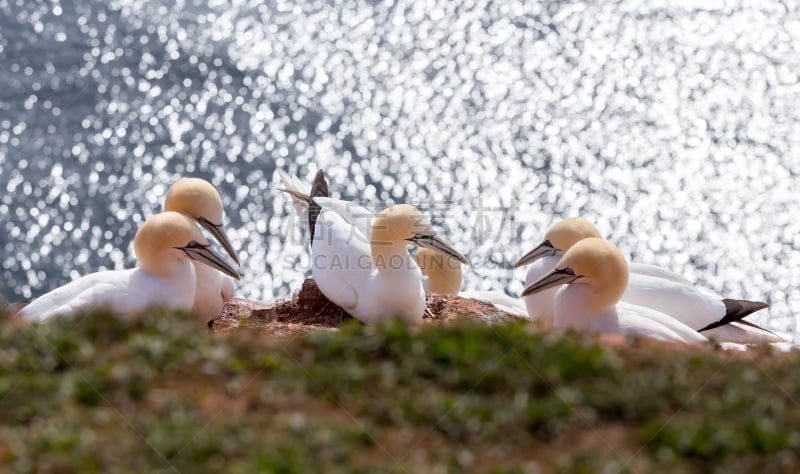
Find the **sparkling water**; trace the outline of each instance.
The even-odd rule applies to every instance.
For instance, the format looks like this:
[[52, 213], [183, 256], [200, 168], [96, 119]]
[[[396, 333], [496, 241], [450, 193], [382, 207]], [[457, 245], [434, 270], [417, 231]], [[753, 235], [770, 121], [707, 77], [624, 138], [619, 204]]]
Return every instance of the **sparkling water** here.
[[34, 297], [88, 272], [134, 266], [132, 240], [139, 223], [160, 209], [168, 186], [181, 176], [200, 176], [216, 184], [226, 203], [228, 233], [243, 262], [239, 296], [263, 300], [290, 297], [310, 270], [306, 234], [286, 197], [274, 190], [276, 167], [310, 180], [317, 168], [326, 170], [332, 195], [382, 208], [392, 202], [412, 202], [432, 214], [444, 237], [473, 261], [465, 273], [465, 289], [499, 289], [518, 294], [525, 270], [512, 270], [513, 261], [539, 243], [549, 225], [559, 218], [578, 214], [591, 220], [631, 258], [668, 267], [721, 296], [766, 301], [772, 306], [753, 319], [792, 337], [798, 330], [792, 305], [800, 300], [800, 232], [797, 177], [800, 167], [800, 5], [790, 2], [657, 1], [551, 2], [433, 1], [361, 2], [207, 1], [60, 1], [0, 0], [0, 292], [7, 301]]

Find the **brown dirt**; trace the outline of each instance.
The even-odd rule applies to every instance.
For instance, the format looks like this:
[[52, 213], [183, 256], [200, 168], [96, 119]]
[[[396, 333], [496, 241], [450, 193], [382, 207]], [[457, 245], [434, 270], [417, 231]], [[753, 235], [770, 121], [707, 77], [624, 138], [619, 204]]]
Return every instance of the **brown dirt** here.
[[[277, 336], [290, 336], [310, 330], [333, 330], [341, 325], [341, 309], [324, 296], [310, 277], [304, 281], [298, 296], [292, 300], [277, 302], [272, 304], [235, 298], [227, 302], [213, 324], [213, 333], [224, 333], [239, 329], [249, 328]], [[429, 312], [422, 321], [426, 323], [441, 323], [466, 318], [489, 324], [497, 324], [520, 319], [519, 317], [504, 312], [487, 303], [454, 295], [427, 295], [427, 304]]]
[[[212, 333], [219, 334], [244, 331], [258, 337], [292, 337], [312, 331], [335, 331], [342, 324], [341, 309], [323, 295], [312, 279], [308, 278], [304, 282], [298, 295], [292, 300], [275, 302], [271, 304], [235, 298], [225, 304], [220, 314], [214, 321]], [[427, 311], [422, 324], [448, 323], [457, 320], [469, 320], [491, 325], [512, 322], [522, 318], [500, 310], [488, 303], [455, 295], [444, 295], [432, 294], [427, 296]], [[747, 351], [730, 350], [725, 352], [738, 357], [771, 359], [787, 352], [756, 346]], [[598, 343], [610, 347], [629, 347], [633, 342], [630, 338], [620, 334], [597, 334]], [[688, 349], [681, 343], [641, 339], [634, 344], [647, 350], [651, 346], [673, 346], [682, 350]], [[691, 349], [701, 351], [723, 350], [715, 345], [696, 345]], [[531, 323], [530, 331], [548, 330], [538, 324]]]

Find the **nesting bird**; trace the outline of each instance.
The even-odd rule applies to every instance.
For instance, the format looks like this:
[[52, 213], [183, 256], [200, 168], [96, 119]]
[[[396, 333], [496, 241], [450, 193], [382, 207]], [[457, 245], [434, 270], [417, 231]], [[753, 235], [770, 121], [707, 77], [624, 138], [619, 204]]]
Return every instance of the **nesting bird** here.
[[[529, 285], [551, 271], [556, 265], [565, 251], [577, 242], [585, 238], [594, 237], [601, 237], [599, 230], [587, 221], [579, 218], [567, 218], [557, 223], [548, 230], [542, 243], [519, 259], [514, 268], [528, 265], [529, 269], [526, 275], [525, 286]], [[533, 319], [540, 321], [547, 327], [553, 324], [553, 302], [555, 294], [558, 288], [553, 287], [538, 292], [526, 295], [524, 299], [528, 314]]]
[[[239, 259], [228, 237], [223, 224], [224, 211], [221, 196], [214, 186], [207, 181], [199, 178], [182, 178], [175, 182], [168, 191], [164, 203], [164, 211], [172, 211], [179, 212], [188, 216], [205, 229], [217, 240], [231, 258], [239, 265]], [[228, 275], [198, 261], [191, 261], [195, 268], [196, 284], [195, 300], [191, 310], [205, 322], [214, 318], [219, 314], [225, 302], [233, 298], [235, 290], [234, 280]]]
[[461, 262], [456, 259], [442, 253], [426, 248], [420, 248], [415, 255], [415, 260], [425, 276], [423, 284], [426, 293], [458, 295], [463, 298], [474, 299], [492, 304], [498, 309], [507, 313], [527, 318], [528, 314], [523, 300], [512, 297], [500, 291], [460, 291], [463, 280], [463, 274]]
[[425, 296], [420, 269], [408, 253], [407, 246], [411, 244], [433, 249], [451, 256], [468, 265], [468, 260], [436, 235], [426, 217], [413, 206], [402, 204], [385, 209], [377, 216], [368, 236], [351, 223], [350, 214], [340, 213], [341, 205], [331, 198], [313, 198], [324, 209], [317, 220], [315, 233], [323, 237], [312, 243], [313, 277], [323, 294], [353, 316], [366, 323], [373, 323], [383, 319], [396, 317], [410, 323], [421, 322], [425, 309]]
[[406, 204], [395, 205], [374, 216], [363, 207], [341, 200], [328, 198], [324, 175], [319, 171], [308, 195], [295, 179], [281, 175], [287, 188], [282, 190], [291, 194], [298, 209], [308, 208], [312, 259], [312, 275], [318, 287], [327, 298], [364, 323], [374, 323], [384, 319], [398, 318], [410, 323], [421, 322], [425, 309], [425, 296], [420, 269], [408, 253], [407, 246], [412, 244], [433, 249], [451, 256], [468, 265], [468, 260], [436, 235], [429, 221], [418, 209]]
[[150, 217], [139, 228], [134, 239], [134, 248], [139, 267], [132, 269], [91, 273], [38, 297], [17, 314], [27, 321], [43, 321], [55, 316], [75, 314], [80, 311], [101, 307], [111, 307], [118, 314], [131, 315], [155, 306], [189, 311], [195, 302], [195, 274], [192, 262], [198, 262], [238, 279], [238, 273], [212, 250], [192, 218], [178, 212], [165, 212]]
[[[695, 287], [683, 277], [669, 270], [653, 265], [628, 262], [629, 273], [628, 282], [621, 297], [623, 302], [649, 308], [670, 316], [695, 330], [723, 341], [745, 343], [782, 341], [781, 337], [742, 319], [750, 314], [769, 305], [745, 300], [721, 299], [708, 295]], [[543, 242], [519, 260], [515, 266], [532, 264], [526, 279], [526, 285], [530, 285], [555, 267], [562, 255], [578, 242], [587, 238], [601, 238], [599, 230], [586, 220], [579, 218], [569, 218], [556, 223], [548, 231]], [[553, 302], [557, 286], [545, 290], [526, 294], [525, 299], [530, 316], [542, 318], [547, 322], [553, 322]]]
[[556, 328], [569, 328], [602, 332], [627, 334], [664, 340], [691, 343], [708, 341], [703, 335], [668, 315], [646, 307], [628, 304], [620, 301], [628, 283], [629, 273], [627, 262], [621, 252], [612, 244], [600, 238], [590, 237], [575, 243], [561, 258], [554, 269], [526, 287], [521, 295], [526, 296], [558, 286], [553, 303], [553, 323]]

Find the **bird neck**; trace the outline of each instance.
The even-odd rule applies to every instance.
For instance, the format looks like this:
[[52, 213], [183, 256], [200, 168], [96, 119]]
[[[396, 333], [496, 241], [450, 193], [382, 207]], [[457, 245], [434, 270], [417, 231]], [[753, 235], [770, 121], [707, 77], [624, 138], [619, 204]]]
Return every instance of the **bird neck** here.
[[448, 272], [428, 272], [428, 284], [426, 290], [431, 293], [444, 294], [458, 294], [462, 284], [462, 275], [460, 270]]
[[528, 266], [525, 282], [526, 286], [531, 284], [547, 274], [554, 269], [561, 257], [559, 256], [547, 256], [539, 259]]
[[187, 259], [176, 256], [174, 252], [182, 252], [176, 249], [167, 249], [152, 255], [148, 255], [138, 258], [139, 267], [148, 273], [155, 276], [163, 278], [183, 277], [188, 275], [194, 280], [194, 267]]
[[554, 313], [555, 324], [561, 327], [580, 327], [590, 320], [606, 313], [615, 306], [619, 299], [615, 292], [587, 284], [566, 284], [556, 292], [554, 304]]
[[409, 269], [414, 268], [418, 269], [416, 263], [411, 259], [406, 247], [405, 241], [374, 240], [374, 238], [371, 242], [371, 256], [374, 266], [382, 273]]

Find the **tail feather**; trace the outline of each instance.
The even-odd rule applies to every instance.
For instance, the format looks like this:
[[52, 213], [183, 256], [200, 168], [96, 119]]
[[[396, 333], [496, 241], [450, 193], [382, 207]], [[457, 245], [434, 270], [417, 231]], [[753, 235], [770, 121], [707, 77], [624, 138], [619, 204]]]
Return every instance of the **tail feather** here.
[[298, 200], [302, 201], [304, 207], [311, 203], [311, 199], [309, 195], [297, 191], [293, 189], [285, 188], [277, 188], [277, 190], [290, 194], [294, 200]]
[[757, 311], [769, 307], [767, 303], [744, 300], [726, 299], [721, 300], [724, 304], [726, 309], [726, 313], [724, 317], [718, 321], [710, 324], [698, 331], [704, 331], [725, 325], [737, 321], [744, 322], [742, 319]]
[[328, 187], [324, 175], [324, 173], [320, 168], [314, 178], [309, 196], [308, 207], [308, 215], [310, 234], [310, 239], [313, 246], [315, 226], [317, 219], [321, 210], [321, 206], [312, 200], [316, 197], [328, 197], [329, 195]]
[[286, 192], [292, 196], [293, 204], [298, 215], [302, 217], [308, 211], [310, 199], [308, 186], [303, 184], [298, 178], [287, 173], [281, 169], [277, 169], [277, 172], [285, 188], [278, 188], [279, 191]]

